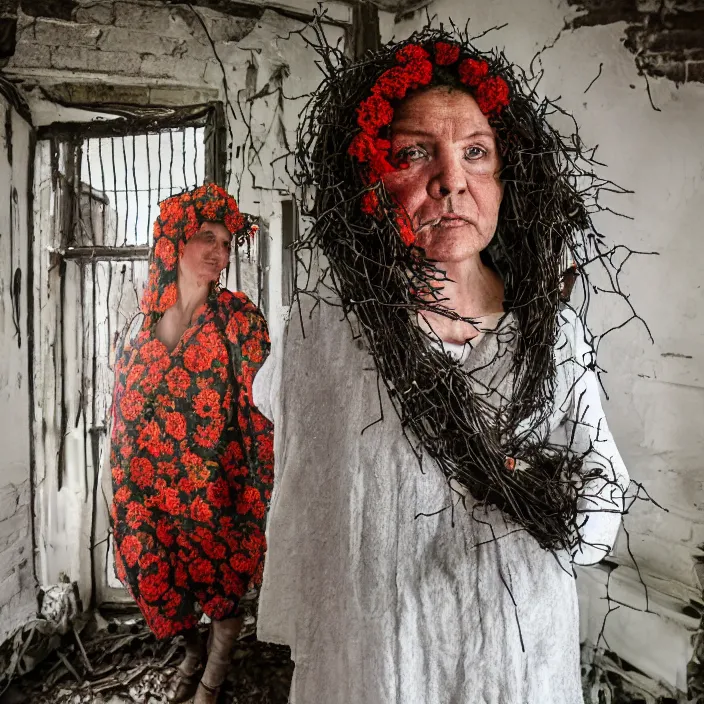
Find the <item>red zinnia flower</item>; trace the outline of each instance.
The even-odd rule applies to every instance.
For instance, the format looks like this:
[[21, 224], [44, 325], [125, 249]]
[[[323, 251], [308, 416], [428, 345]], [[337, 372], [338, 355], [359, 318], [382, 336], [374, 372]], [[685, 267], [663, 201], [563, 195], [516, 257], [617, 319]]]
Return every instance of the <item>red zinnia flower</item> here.
[[460, 53], [460, 46], [454, 43], [442, 42], [437, 42], [435, 45], [435, 63], [440, 66], [445, 66], [453, 64], [458, 60]]
[[136, 501], [131, 501], [127, 506], [127, 511], [125, 519], [128, 524], [133, 530], [139, 528], [142, 523], [149, 523], [151, 515], [149, 510], [142, 504]]
[[396, 52], [395, 57], [398, 62], [403, 65], [411, 62], [425, 60], [429, 58], [428, 52], [419, 45], [409, 44]]
[[198, 558], [190, 563], [188, 568], [191, 577], [194, 581], [209, 584], [213, 583], [214, 579], [214, 569], [212, 563], [202, 558]]
[[237, 596], [244, 594], [245, 586], [237, 573], [227, 564], [223, 564], [220, 568], [222, 576], [221, 580], [221, 584], [225, 593]]
[[252, 514], [257, 518], [260, 519], [264, 518], [266, 511], [266, 505], [260, 500], [255, 501], [251, 509]]
[[156, 529], [156, 535], [158, 540], [167, 547], [170, 547], [174, 542], [174, 537], [172, 533], [173, 527], [170, 522], [162, 518], [158, 523]]
[[140, 594], [149, 602], [156, 602], [164, 593], [168, 588], [167, 576], [168, 574], [168, 565], [164, 562], [159, 562], [156, 573], [145, 575], [141, 573], [138, 578]]
[[201, 544], [204, 552], [210, 560], [223, 560], [227, 554], [226, 546], [219, 542], [215, 542], [212, 537], [208, 540], [203, 540]]
[[218, 443], [224, 426], [224, 419], [221, 417], [213, 419], [210, 424], [206, 426], [200, 425], [196, 426], [196, 431], [193, 437], [196, 443], [205, 448], [212, 448]]
[[238, 344], [241, 336], [249, 334], [249, 323], [247, 317], [241, 313], [237, 313], [232, 315], [228, 321], [226, 328], [226, 335], [231, 342]]
[[210, 200], [201, 207], [200, 211], [202, 216], [204, 220], [213, 222], [217, 217], [218, 205], [218, 201], [214, 200]]
[[229, 613], [230, 613], [235, 605], [232, 601], [220, 596], [216, 596], [203, 603], [202, 607], [204, 612], [213, 620], [221, 620]]
[[272, 426], [271, 421], [264, 416], [260, 413], [252, 411], [252, 424], [255, 432], [259, 434], [271, 431], [273, 429]]
[[193, 407], [196, 414], [202, 418], [209, 417], [214, 418], [220, 415], [221, 398], [219, 393], [213, 389], [206, 388], [193, 397]]
[[257, 364], [263, 362], [262, 340], [254, 337], [251, 337], [241, 346], [242, 356], [250, 362]]
[[181, 502], [177, 490], [173, 488], [164, 488], [161, 492], [160, 501], [162, 509], [171, 515], [175, 516], [183, 514], [186, 508]]
[[488, 73], [489, 69], [487, 62], [473, 59], [466, 59], [459, 65], [459, 74], [461, 82], [471, 87], [477, 86]]
[[128, 501], [131, 497], [131, 492], [127, 485], [124, 485], [115, 492], [113, 499], [116, 504], [123, 504]]
[[144, 372], [147, 366], [140, 364], [134, 364], [131, 368], [127, 376], [126, 381], [126, 389], [130, 389], [141, 381]]
[[208, 522], [212, 517], [212, 512], [210, 508], [201, 497], [196, 497], [196, 498], [191, 505], [190, 515], [193, 520], [203, 522]]
[[173, 461], [161, 461], [157, 463], [157, 470], [159, 474], [165, 475], [173, 479], [180, 473], [178, 469]]
[[182, 477], [178, 483], [178, 490], [188, 495], [192, 494], [197, 488], [193, 482], [189, 477]]
[[218, 360], [224, 364], [228, 363], [229, 359], [222, 335], [215, 329], [207, 329], [211, 326], [207, 328], [196, 335], [196, 343], [209, 351], [209, 357]]
[[186, 421], [184, 415], [177, 412], [167, 413], [166, 420], [166, 432], [178, 440], [184, 439], [186, 435]]
[[156, 243], [154, 249], [155, 256], [161, 260], [167, 269], [172, 269], [176, 263], [176, 253], [174, 245], [172, 241], [165, 237], [160, 237]]
[[171, 283], [165, 287], [159, 302], [159, 311], [164, 312], [173, 306], [178, 299], [178, 291], [175, 283]]
[[348, 149], [348, 154], [356, 159], [359, 163], [367, 163], [371, 161], [377, 150], [374, 139], [362, 131], [354, 137], [351, 142]]
[[207, 349], [198, 344], [194, 344], [188, 346], [184, 354], [184, 365], [190, 372], [199, 373], [210, 369], [213, 360], [213, 356]]
[[250, 574], [253, 566], [251, 558], [242, 554], [236, 553], [230, 558], [229, 562], [232, 568], [236, 572], [247, 574]]
[[262, 437], [258, 438], [258, 456], [260, 461], [266, 463], [273, 463], [273, 437], [269, 434]]
[[244, 218], [239, 212], [237, 213], [228, 212], [225, 216], [224, 221], [225, 226], [231, 234], [237, 233], [243, 228], [244, 224]]
[[145, 449], [155, 457], [160, 456], [164, 448], [160, 429], [156, 422], [150, 421], [144, 428], [137, 438], [137, 445], [143, 450]]
[[166, 380], [170, 391], [173, 396], [180, 397], [185, 397], [186, 393], [191, 381], [191, 377], [186, 371], [179, 367], [174, 367], [166, 376]]
[[134, 457], [130, 463], [130, 479], [142, 489], [146, 489], [152, 485], [154, 480], [154, 468], [152, 464], [148, 459], [141, 457]]
[[477, 88], [475, 98], [480, 109], [485, 115], [490, 115], [498, 113], [509, 103], [509, 87], [505, 80], [499, 76], [492, 76], [482, 81]]
[[139, 354], [142, 360], [148, 363], [152, 362], [163, 356], [165, 352], [165, 347], [163, 343], [157, 339], [154, 339], [144, 344], [141, 348]]
[[373, 95], [361, 103], [357, 109], [357, 123], [364, 131], [375, 137], [381, 127], [390, 124], [393, 118], [393, 110], [390, 104], [384, 99], [378, 95]]
[[136, 420], [140, 415], [142, 413], [145, 400], [143, 395], [136, 391], [132, 390], [125, 393], [120, 402], [120, 409], [125, 420], [130, 421]]
[[207, 486], [206, 494], [209, 502], [217, 508], [223, 508], [231, 505], [230, 489], [228, 484], [223, 478], [219, 478]]
[[132, 443], [128, 441], [124, 441], [124, 443], [120, 449], [120, 454], [124, 459], [128, 459], [133, 454], [134, 450]]
[[240, 462], [243, 458], [243, 454], [242, 449], [239, 443], [235, 441], [233, 441], [228, 444], [222, 457], [222, 460], [224, 464], [228, 465]]
[[124, 560], [129, 567], [134, 567], [141, 553], [142, 547], [141, 543], [137, 537], [133, 535], [127, 535], [122, 541], [119, 550]]

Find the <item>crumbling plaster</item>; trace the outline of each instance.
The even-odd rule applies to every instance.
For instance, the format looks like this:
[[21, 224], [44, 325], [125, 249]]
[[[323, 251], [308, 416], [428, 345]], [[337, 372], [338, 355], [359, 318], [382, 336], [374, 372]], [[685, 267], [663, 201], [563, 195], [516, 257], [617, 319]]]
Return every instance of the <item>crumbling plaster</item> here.
[[28, 198], [28, 172], [30, 148], [30, 127], [5, 98], [0, 96], [0, 409], [0, 569], [0, 644], [8, 633], [28, 619], [36, 609], [36, 596], [33, 564], [30, 501], [29, 373], [27, 336], [28, 332], [27, 306], [28, 244], [27, 218]]

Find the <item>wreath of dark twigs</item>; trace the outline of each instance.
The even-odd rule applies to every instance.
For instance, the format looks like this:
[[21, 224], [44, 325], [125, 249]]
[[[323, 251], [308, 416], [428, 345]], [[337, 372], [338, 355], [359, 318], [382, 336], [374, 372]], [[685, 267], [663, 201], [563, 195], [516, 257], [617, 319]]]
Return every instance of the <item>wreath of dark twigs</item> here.
[[[638, 317], [620, 286], [621, 265], [633, 252], [623, 247], [609, 247], [593, 226], [591, 215], [606, 208], [598, 203], [601, 192], [627, 192], [596, 175], [594, 154], [585, 148], [577, 132], [565, 138], [549, 125], [547, 117], [556, 112], [572, 118], [554, 103], [537, 95], [536, 83], [498, 51], [483, 53], [473, 47], [465, 31], [428, 28], [355, 62], [327, 42], [319, 22], [309, 43], [319, 53], [324, 79], [301, 114], [293, 179], [301, 190], [303, 214], [311, 219], [311, 228], [296, 245], [296, 259], [306, 281], [296, 293], [322, 297], [323, 289], [332, 289], [341, 302], [345, 316], [352, 317], [360, 328], [417, 457], [425, 452], [437, 462], [447, 478], [457, 480], [482, 505], [498, 506], [548, 550], [574, 550], [578, 543], [578, 491], [590, 477], [581, 453], [537, 439], [538, 433], [524, 431], [526, 418], [535, 430], [547, 420], [552, 407], [556, 381], [555, 345], [558, 339], [562, 289], [567, 262], [581, 284], [580, 320], [585, 321], [591, 290], [586, 267], [600, 265], [609, 289], [598, 289], [624, 298], [633, 319]], [[472, 390], [471, 381], [458, 362], [428, 344], [428, 337], [417, 325], [417, 315], [430, 307], [454, 319], [460, 316], [445, 307], [441, 289], [435, 289], [433, 304], [417, 295], [445, 277], [418, 249], [403, 243], [393, 202], [380, 181], [371, 186], [357, 163], [347, 154], [350, 143], [359, 130], [356, 111], [382, 73], [397, 64], [397, 51], [413, 43], [431, 52], [437, 42], [459, 43], [462, 57], [488, 62], [490, 74], [504, 78], [510, 89], [510, 102], [498, 116], [491, 117], [503, 163], [501, 178], [505, 187], [496, 234], [483, 256], [499, 272], [505, 284], [505, 309], [514, 315], [512, 395], [497, 410]], [[450, 68], [434, 66], [431, 85], [462, 87]], [[364, 194], [373, 188], [384, 212], [366, 215], [360, 207]], [[527, 471], [507, 471], [507, 461], [517, 458], [529, 466]], [[322, 271], [310, 267], [317, 251], [325, 256]]]

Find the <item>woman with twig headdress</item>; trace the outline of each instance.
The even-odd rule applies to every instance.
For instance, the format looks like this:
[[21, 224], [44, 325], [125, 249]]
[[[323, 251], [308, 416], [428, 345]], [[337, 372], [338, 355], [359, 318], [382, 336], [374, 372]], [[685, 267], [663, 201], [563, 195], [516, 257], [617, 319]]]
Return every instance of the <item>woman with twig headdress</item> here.
[[[186, 656], [167, 684], [166, 699], [171, 702], [215, 703], [229, 667], [231, 650], [242, 624], [240, 602], [247, 590], [260, 584], [266, 543], [263, 528], [273, 480], [273, 427], [252, 403], [252, 381], [270, 351], [267, 326], [262, 314], [244, 293], [220, 289], [219, 279], [228, 262], [233, 239], [240, 247], [256, 228], [241, 214], [233, 197], [220, 187], [211, 183], [162, 201], [155, 225], [148, 284], [140, 302], [143, 315], [140, 326], [132, 325], [116, 363], [111, 461], [114, 494], [111, 511], [117, 575], [129, 590], [154, 634], [161, 639], [181, 633], [186, 637]], [[212, 621], [208, 652], [196, 626], [203, 611]]]
[[325, 80], [310, 102], [300, 129], [297, 173], [312, 226], [297, 251], [303, 283], [281, 351], [266, 364], [253, 390], [259, 406], [280, 424], [277, 479], [269, 529], [270, 550], [260, 604], [259, 637], [291, 645], [295, 667], [291, 700], [297, 704], [581, 704], [577, 597], [572, 563], [596, 563], [613, 547], [629, 478], [602, 413], [594, 356], [578, 313], [565, 304], [564, 262], [574, 262], [581, 278], [588, 260], [610, 265], [589, 218], [599, 185], [581, 154], [579, 139], [566, 143], [545, 121], [549, 102], [540, 102], [502, 53], [480, 53], [465, 37], [428, 29], [354, 63], [320, 41]]

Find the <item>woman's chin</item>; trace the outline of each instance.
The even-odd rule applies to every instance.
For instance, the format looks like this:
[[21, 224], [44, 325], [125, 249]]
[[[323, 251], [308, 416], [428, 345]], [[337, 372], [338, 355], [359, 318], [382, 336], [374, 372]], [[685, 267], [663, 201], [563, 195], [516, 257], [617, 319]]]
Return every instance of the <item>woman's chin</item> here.
[[417, 243], [419, 247], [423, 247], [427, 259], [438, 262], [447, 263], [456, 263], [477, 258], [483, 248], [479, 243], [466, 242], [460, 243], [443, 243], [431, 245], [424, 247], [421, 243]]
[[476, 257], [487, 246], [489, 240], [481, 236], [471, 224], [463, 227], [434, 228], [432, 232], [419, 232], [416, 239], [416, 245], [424, 249], [426, 257], [431, 260], [441, 262], [459, 262]]

